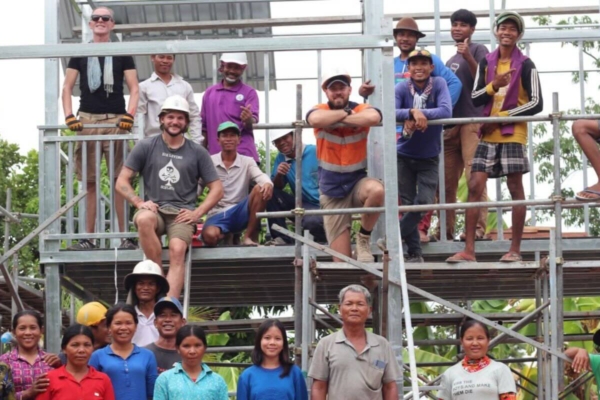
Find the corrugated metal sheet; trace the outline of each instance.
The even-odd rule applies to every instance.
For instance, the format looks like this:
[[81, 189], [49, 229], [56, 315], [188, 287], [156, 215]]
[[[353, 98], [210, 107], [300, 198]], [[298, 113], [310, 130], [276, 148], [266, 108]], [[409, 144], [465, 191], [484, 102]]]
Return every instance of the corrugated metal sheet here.
[[[143, 24], [167, 22], [180, 22], [243, 19], [255, 19], [270, 18], [270, 3], [212, 3], [214, 4], [182, 4], [149, 6], [145, 5], [112, 6], [117, 24]], [[240, 31], [236, 29], [216, 29], [212, 30], [152, 32], [123, 34], [122, 41], [139, 41], [229, 38], [242, 36], [263, 37], [272, 35], [271, 28], [253, 28]], [[174, 71], [190, 83], [196, 93], [200, 93], [213, 83], [213, 62], [211, 54], [178, 55], [175, 65]], [[60, 40], [64, 43], [81, 42], [81, 37], [74, 35], [73, 28], [82, 24], [78, 6], [70, 0], [60, 0], [59, 19]], [[258, 90], [264, 90], [264, 53], [248, 53], [249, 63], [246, 73], [246, 81]], [[139, 81], [149, 78], [153, 70], [149, 56], [135, 57]], [[270, 89], [276, 89], [274, 55], [269, 53]], [[62, 60], [63, 68], [66, 68], [67, 60]]]

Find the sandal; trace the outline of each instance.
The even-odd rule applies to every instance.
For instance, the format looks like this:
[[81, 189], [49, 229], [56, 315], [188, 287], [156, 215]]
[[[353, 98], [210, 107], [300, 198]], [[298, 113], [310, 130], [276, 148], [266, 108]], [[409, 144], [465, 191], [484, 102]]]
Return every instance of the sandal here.
[[500, 258], [499, 262], [506, 263], [520, 262], [523, 260], [521, 255], [517, 253], [513, 252], [508, 252]]
[[[600, 191], [593, 190], [588, 188], [587, 188], [582, 191], [577, 193], [575, 196], [576, 199], [580, 201], [590, 202], [592, 201], [596, 201], [600, 200]], [[583, 194], [589, 194], [593, 195], [592, 197], [586, 196]]]
[[453, 264], [464, 263], [472, 262], [476, 262], [476, 258], [467, 254], [464, 252], [459, 252], [454, 255], [446, 259], [445, 262]]

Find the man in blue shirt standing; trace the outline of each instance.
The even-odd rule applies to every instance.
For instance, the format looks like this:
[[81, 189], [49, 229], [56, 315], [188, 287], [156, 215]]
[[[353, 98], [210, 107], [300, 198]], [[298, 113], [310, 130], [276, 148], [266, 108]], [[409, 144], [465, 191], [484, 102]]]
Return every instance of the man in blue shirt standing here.
[[[279, 151], [273, 165], [271, 179], [274, 184], [273, 196], [267, 204], [267, 211], [271, 212], [280, 211], [288, 211], [295, 208], [296, 175], [296, 150], [293, 130], [276, 130], [270, 136], [273, 144]], [[320, 209], [318, 178], [318, 165], [315, 145], [303, 145], [301, 178], [302, 186], [302, 207], [307, 210]], [[302, 220], [302, 230], [309, 230], [315, 241], [320, 242], [327, 242], [324, 229], [322, 216], [304, 216]], [[271, 234], [273, 239], [271, 244], [292, 244], [292, 239], [271, 229]], [[285, 218], [272, 218], [267, 221], [270, 228], [274, 223], [285, 228]], [[283, 191], [286, 185], [290, 186], [292, 194]]]
[[[396, 105], [396, 122], [404, 122], [404, 129], [397, 143], [398, 190], [403, 205], [413, 205], [434, 204], [438, 181], [438, 166], [441, 147], [441, 137], [442, 125], [428, 126], [428, 120], [450, 118], [452, 114], [451, 98], [446, 83], [443, 78], [430, 76], [435, 69], [431, 53], [426, 50], [414, 50], [407, 58], [410, 78], [396, 85], [395, 91]], [[422, 263], [423, 259], [418, 229], [419, 222], [424, 214], [423, 212], [405, 212], [400, 221], [401, 235], [408, 248], [407, 262]]]

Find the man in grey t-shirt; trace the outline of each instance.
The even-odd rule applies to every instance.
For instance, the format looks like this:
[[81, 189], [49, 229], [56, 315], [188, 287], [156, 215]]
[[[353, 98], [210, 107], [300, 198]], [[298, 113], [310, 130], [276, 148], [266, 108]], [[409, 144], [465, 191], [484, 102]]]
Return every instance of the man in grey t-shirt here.
[[398, 391], [396, 381], [403, 378], [394, 352], [387, 339], [365, 330], [365, 323], [371, 311], [371, 296], [367, 289], [359, 285], [350, 285], [340, 290], [340, 312], [343, 323], [342, 329], [320, 340], [316, 348], [308, 374], [313, 380], [311, 391], [311, 400], [398, 400]]
[[[133, 148], [118, 178], [116, 190], [138, 209], [133, 219], [139, 233], [140, 244], [147, 258], [162, 266], [160, 235], [166, 233], [169, 238], [169, 253], [170, 265], [167, 277], [170, 287], [168, 295], [177, 298], [181, 295], [184, 277], [184, 260], [186, 251], [196, 230], [196, 223], [223, 197], [223, 187], [210, 157], [205, 148], [198, 144], [186, 139], [183, 135], [189, 123], [189, 105], [183, 97], [176, 95], [166, 99], [159, 116], [162, 130], [161, 135], [143, 139]], [[138, 198], [130, 182], [137, 172], [144, 178], [145, 199]], [[196, 206], [198, 198], [197, 187], [200, 178], [210, 190], [203, 202]]]
[[158, 331], [159, 337], [157, 341], [144, 347], [153, 352], [156, 358], [158, 371], [159, 374], [173, 367], [174, 363], [181, 361], [181, 357], [176, 348], [176, 335], [178, 330], [186, 324], [186, 320], [183, 316], [183, 309], [178, 299], [168, 296], [160, 299], [154, 306], [154, 313], [155, 317], [154, 324]]
[[[474, 86], [474, 79], [479, 63], [489, 52], [485, 45], [470, 42], [477, 23], [477, 17], [470, 10], [460, 9], [451, 14], [451, 34], [456, 43], [457, 52], [446, 62], [446, 66], [453, 71], [462, 83], [462, 88], [460, 96], [453, 110], [453, 118], [482, 117], [482, 107], [474, 107], [471, 97], [471, 92]], [[451, 203], [456, 202], [458, 184], [464, 169], [467, 181], [470, 177], [472, 159], [479, 142], [478, 135], [480, 124], [467, 124], [451, 127], [444, 131], [445, 188], [446, 202]], [[454, 210], [446, 210], [446, 235], [449, 240], [454, 240], [456, 219]], [[487, 209], [482, 209], [478, 220], [476, 236], [480, 240], [485, 237], [487, 214]], [[487, 201], [487, 193], [484, 189], [480, 201]], [[436, 236], [440, 235], [438, 226]]]

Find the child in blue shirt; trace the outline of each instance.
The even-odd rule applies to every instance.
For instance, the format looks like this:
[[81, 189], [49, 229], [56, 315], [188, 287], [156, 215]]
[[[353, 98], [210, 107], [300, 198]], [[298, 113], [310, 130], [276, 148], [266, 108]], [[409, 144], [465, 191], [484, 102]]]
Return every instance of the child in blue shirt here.
[[248, 368], [243, 372], [238, 381], [237, 400], [268, 400], [272, 399], [283, 400], [308, 400], [308, 394], [306, 384], [301, 370], [290, 361], [286, 330], [282, 323], [276, 319], [269, 319], [262, 323], [258, 330], [252, 355], [252, 361], [254, 365]]

